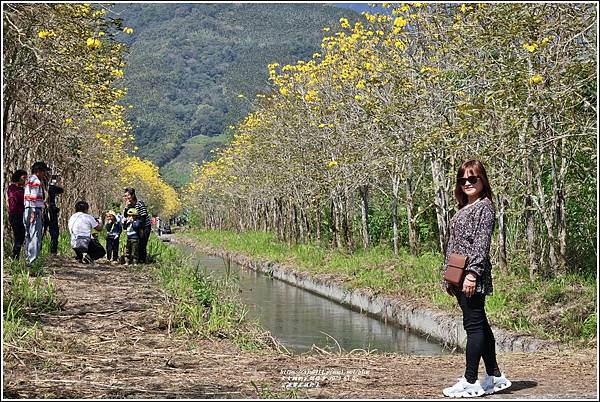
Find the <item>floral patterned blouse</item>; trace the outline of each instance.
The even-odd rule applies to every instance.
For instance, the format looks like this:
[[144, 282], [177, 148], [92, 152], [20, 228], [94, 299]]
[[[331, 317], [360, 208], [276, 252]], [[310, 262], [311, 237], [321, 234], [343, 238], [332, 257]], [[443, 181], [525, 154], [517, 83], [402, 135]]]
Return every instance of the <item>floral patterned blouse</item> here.
[[[470, 205], [465, 206], [454, 215], [450, 222], [450, 235], [443, 269], [447, 269], [448, 256], [452, 253], [457, 253], [468, 257], [466, 272], [471, 271], [477, 275], [475, 292], [481, 293], [485, 295], [492, 295], [493, 289], [491, 270], [492, 268], [489, 255], [491, 240], [495, 222], [495, 209], [491, 201], [487, 198], [483, 198]], [[455, 290], [462, 290], [462, 284], [459, 289], [443, 280], [443, 286]]]

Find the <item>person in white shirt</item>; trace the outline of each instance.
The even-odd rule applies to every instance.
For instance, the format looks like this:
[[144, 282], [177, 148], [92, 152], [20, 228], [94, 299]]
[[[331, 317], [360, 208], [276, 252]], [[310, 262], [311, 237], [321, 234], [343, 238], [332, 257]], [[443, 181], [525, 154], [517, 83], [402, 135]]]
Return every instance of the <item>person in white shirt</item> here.
[[76, 254], [77, 261], [85, 263], [89, 263], [102, 257], [105, 255], [105, 251], [99, 242], [92, 238], [92, 228], [98, 231], [102, 231], [102, 225], [98, 220], [88, 213], [89, 209], [89, 204], [84, 201], [78, 201], [75, 206], [75, 213], [69, 218], [68, 226], [71, 236], [71, 245]]

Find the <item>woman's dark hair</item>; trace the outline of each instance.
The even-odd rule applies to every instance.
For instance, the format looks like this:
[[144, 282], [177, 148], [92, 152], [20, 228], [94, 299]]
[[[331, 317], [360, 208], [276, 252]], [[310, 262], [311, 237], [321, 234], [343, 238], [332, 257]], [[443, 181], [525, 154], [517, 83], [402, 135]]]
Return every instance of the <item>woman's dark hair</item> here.
[[134, 203], [137, 202], [137, 198], [136, 196], [135, 189], [130, 187], [125, 187], [124, 190], [124, 192], [129, 194], [131, 196]]
[[461, 187], [458, 183], [458, 179], [464, 177], [465, 172], [467, 172], [469, 176], [477, 176], [482, 182], [483, 188], [480, 194], [480, 198], [487, 198], [493, 202], [493, 193], [487, 177], [486, 171], [482, 163], [477, 160], [470, 160], [463, 163], [458, 170], [456, 177], [456, 184], [454, 192], [455, 198], [457, 200], [459, 209], [463, 208], [464, 206], [468, 204], [468, 196], [463, 191]]
[[15, 183], [19, 181], [23, 175], [27, 176], [27, 172], [25, 170], [19, 169], [12, 174], [11, 178], [11, 182]]
[[89, 209], [89, 204], [85, 201], [78, 201], [75, 205], [75, 212], [87, 212]]

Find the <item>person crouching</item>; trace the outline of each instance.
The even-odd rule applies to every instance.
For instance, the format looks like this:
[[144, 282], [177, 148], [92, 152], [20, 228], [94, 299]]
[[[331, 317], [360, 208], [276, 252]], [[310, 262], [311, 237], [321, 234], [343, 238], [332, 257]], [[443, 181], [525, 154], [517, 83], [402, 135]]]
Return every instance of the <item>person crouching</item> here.
[[125, 220], [124, 227], [126, 230], [127, 235], [126, 252], [127, 261], [126, 261], [125, 265], [136, 264], [139, 260], [139, 247], [140, 237], [139, 233], [141, 226], [141, 222], [138, 216], [138, 212], [136, 208], [129, 208], [127, 212], [127, 217]]

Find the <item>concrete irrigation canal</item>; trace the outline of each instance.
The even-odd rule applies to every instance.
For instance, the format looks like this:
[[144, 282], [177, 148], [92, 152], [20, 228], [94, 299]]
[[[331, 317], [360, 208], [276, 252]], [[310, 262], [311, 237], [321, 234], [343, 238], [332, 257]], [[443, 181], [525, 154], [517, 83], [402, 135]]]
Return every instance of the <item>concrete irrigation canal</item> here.
[[248, 308], [248, 317], [257, 320], [290, 351], [303, 352], [310, 350], [313, 344], [320, 348], [348, 351], [359, 349], [371, 351], [406, 353], [428, 355], [451, 353], [449, 349], [445, 349], [438, 343], [401, 327], [361, 313], [322, 296], [257, 271], [247, 269], [228, 259], [196, 253], [191, 245], [178, 244], [177, 247], [185, 251], [205, 274], [234, 283], [239, 289], [241, 299]]
[[[429, 355], [447, 354], [458, 348], [464, 348], [467, 339], [461, 319], [447, 314], [407, 304], [384, 295], [375, 295], [366, 290], [347, 290], [334, 282], [311, 277], [294, 271], [283, 265], [259, 260], [237, 253], [219, 249], [198, 250], [196, 241], [182, 236], [168, 236], [175, 246], [185, 251], [206, 274], [238, 281], [243, 302], [248, 305], [250, 317], [258, 319], [279, 341], [292, 350], [301, 352], [310, 349], [313, 345], [349, 351], [359, 349]], [[498, 352], [530, 352], [540, 350], [559, 350], [561, 345], [493, 327]]]

